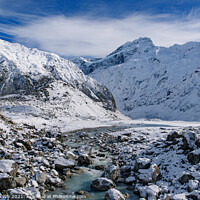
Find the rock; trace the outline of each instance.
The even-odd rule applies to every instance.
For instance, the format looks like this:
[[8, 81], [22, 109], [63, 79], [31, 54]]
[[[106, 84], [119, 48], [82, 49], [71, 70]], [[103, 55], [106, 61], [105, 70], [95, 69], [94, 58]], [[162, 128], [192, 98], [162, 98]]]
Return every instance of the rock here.
[[0, 173], [7, 173], [11, 176], [15, 177], [18, 169], [18, 166], [16, 162], [12, 160], [0, 160]]
[[45, 183], [47, 179], [47, 177], [45, 173], [44, 172], [38, 171], [35, 176], [36, 180], [39, 184]]
[[160, 176], [161, 175], [159, 167], [155, 164], [153, 165], [152, 165], [150, 169], [152, 170], [152, 178], [153, 182], [156, 182]]
[[71, 173], [69, 168], [65, 168], [64, 170], [63, 168], [63, 175], [65, 175], [67, 177], [71, 177]]
[[200, 199], [200, 190], [195, 190], [186, 195], [187, 199], [198, 200]]
[[191, 192], [197, 189], [198, 189], [199, 183], [199, 181], [197, 180], [189, 180], [188, 189], [189, 192]]
[[72, 168], [76, 166], [77, 164], [78, 163], [74, 160], [68, 159], [62, 158], [64, 157], [60, 157], [58, 158], [54, 161], [55, 167], [55, 168], [59, 170], [63, 170], [65, 168]]
[[122, 166], [120, 169], [120, 173], [122, 177], [127, 177], [131, 176], [131, 170], [132, 170], [131, 166]]
[[42, 161], [43, 164], [47, 167], [51, 166], [50, 165], [48, 160], [43, 158]]
[[106, 191], [114, 187], [115, 187], [115, 185], [112, 180], [110, 180], [106, 178], [99, 178], [93, 181], [92, 182], [91, 187], [93, 190], [102, 191]]
[[190, 180], [194, 180], [195, 179], [192, 175], [188, 173], [184, 173], [179, 179], [179, 182], [182, 184], [186, 183]]
[[93, 161], [90, 156], [85, 154], [86, 155], [80, 155], [78, 158], [78, 164], [82, 166], [88, 166], [93, 163]]
[[33, 200], [37, 199], [37, 200], [41, 199], [40, 191], [36, 188], [24, 188], [20, 189], [14, 188], [16, 189], [9, 189], [8, 192], [9, 196], [13, 199], [12, 200], [24, 199], [22, 200]]
[[122, 193], [119, 191], [113, 188], [111, 189], [110, 189], [106, 192], [105, 196], [105, 200], [125, 200], [125, 199]]
[[182, 137], [182, 134], [179, 133], [175, 131], [174, 131], [169, 134], [168, 135], [166, 140], [169, 141], [174, 141], [174, 140]]
[[13, 177], [8, 175], [9, 174], [3, 173], [1, 174], [0, 175], [0, 191], [5, 190], [16, 187], [16, 182], [15, 182]]
[[26, 178], [22, 177], [15, 177], [14, 180], [16, 182], [17, 186], [21, 187], [25, 187], [24, 186], [26, 183]]
[[105, 170], [106, 168], [106, 166], [102, 165], [98, 165], [94, 167], [96, 170]]
[[147, 186], [139, 187], [139, 192], [141, 197], [146, 198], [149, 200], [156, 200], [157, 197], [160, 191], [160, 188], [156, 185], [151, 185]]
[[78, 154], [81, 155], [85, 155], [92, 156], [92, 147], [90, 146], [86, 146], [85, 145], [81, 146], [78, 150]]
[[153, 183], [157, 181], [160, 176], [161, 175], [160, 170], [156, 164], [152, 165], [149, 169], [141, 169], [137, 172], [139, 173], [138, 176], [139, 180], [143, 182], [143, 184]]
[[165, 194], [163, 198], [163, 200], [171, 200], [171, 197], [169, 195]]
[[65, 153], [66, 159], [70, 159], [75, 160], [76, 159], [76, 155], [73, 153], [69, 151], [68, 151]]
[[103, 172], [102, 177], [104, 177], [110, 179], [114, 181], [118, 178], [120, 174], [120, 170], [119, 166], [112, 165], [110, 166]]
[[32, 150], [32, 145], [30, 141], [29, 140], [25, 140], [20, 138], [21, 139], [17, 139], [16, 142], [17, 143], [21, 143], [25, 146], [27, 150]]
[[197, 139], [196, 144], [197, 148], [200, 148], [200, 136], [198, 136]]
[[186, 195], [185, 193], [181, 193], [183, 194], [179, 194], [173, 195], [172, 200], [187, 200]]
[[183, 141], [182, 149], [187, 150], [194, 150], [196, 148], [196, 144], [195, 144], [197, 141], [197, 137], [196, 133], [192, 132], [186, 132], [183, 136], [182, 142]]
[[138, 171], [140, 169], [148, 169], [150, 167], [151, 161], [150, 159], [146, 158], [138, 158], [135, 163], [135, 170]]
[[136, 178], [133, 176], [131, 176], [127, 178], [126, 177], [125, 182], [127, 184], [131, 184], [136, 181]]
[[195, 150], [188, 154], [190, 155], [187, 156], [187, 160], [188, 159], [190, 163], [195, 165], [199, 163], [200, 161], [200, 148], [196, 150]]

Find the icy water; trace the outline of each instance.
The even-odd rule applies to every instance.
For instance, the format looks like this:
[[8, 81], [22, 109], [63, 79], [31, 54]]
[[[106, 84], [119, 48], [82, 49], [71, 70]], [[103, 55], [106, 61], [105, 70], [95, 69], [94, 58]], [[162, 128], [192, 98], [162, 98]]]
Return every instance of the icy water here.
[[[47, 193], [47, 198], [44, 199], [54, 200], [57, 199], [70, 200], [74, 199], [79, 198], [79, 196], [78, 196], [74, 194], [75, 192], [80, 190], [87, 191], [90, 197], [80, 196], [80, 200], [81, 199], [103, 200], [106, 192], [93, 191], [90, 187], [92, 181], [96, 179], [97, 178], [101, 177], [102, 171], [94, 169], [95, 164], [96, 165], [104, 165], [108, 166], [112, 164], [112, 160], [108, 158], [104, 160], [99, 160], [101, 159], [95, 157], [94, 162], [91, 166], [87, 167], [81, 167], [81, 170], [82, 168], [84, 172], [79, 174], [74, 174], [71, 178], [66, 181], [65, 180], [66, 187], [65, 189], [61, 188], [56, 189], [56, 191]], [[89, 129], [84, 129], [83, 131], [88, 134], [91, 138], [95, 136], [95, 134], [99, 133], [114, 132], [122, 130], [127, 128], [144, 127], [171, 127], [166, 125], [162, 125], [142, 124], [135, 124], [133, 125], [128, 125], [108, 127], [104, 127]], [[129, 194], [128, 198], [125, 199], [130, 200], [137, 200], [140, 198], [136, 195], [132, 193], [134, 192], [126, 189], [128, 185], [121, 183], [114, 187], [120, 191], [120, 192]], [[82, 142], [76, 143], [70, 142], [66, 142], [66, 144], [72, 148], [78, 147], [84, 144], [86, 144], [84, 140], [80, 141]], [[72, 134], [76, 134], [81, 131], [72, 133]]]

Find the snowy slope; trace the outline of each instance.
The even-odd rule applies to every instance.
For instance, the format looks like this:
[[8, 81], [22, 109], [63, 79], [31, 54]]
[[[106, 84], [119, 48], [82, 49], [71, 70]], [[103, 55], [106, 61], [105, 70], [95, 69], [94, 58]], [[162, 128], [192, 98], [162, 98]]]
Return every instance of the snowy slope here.
[[160, 47], [156, 47], [149, 38], [140, 38], [132, 42], [128, 42], [109, 55], [107, 57], [92, 63], [85, 63], [86, 67], [85, 68], [86, 74], [90, 74], [90, 76], [103, 83], [110, 89], [114, 96], [117, 106], [121, 112], [133, 118], [158, 118], [166, 120], [187, 120], [191, 121], [195, 120], [199, 121], [200, 117], [200, 43], [196, 42], [190, 42], [183, 45], [175, 45], [168, 48]]
[[84, 75], [82, 71], [73, 63], [54, 54], [41, 51], [35, 49], [31, 49], [19, 44], [12, 44], [6, 41], [0, 40], [0, 85], [1, 109], [16, 113], [31, 114], [35, 116], [46, 116], [46, 118], [52, 117], [51, 118], [60, 116], [65, 117], [76, 117], [87, 119], [92, 119], [117, 118], [117, 116], [123, 116], [116, 111], [116, 107], [114, 99], [110, 91], [103, 85], [89, 77]]

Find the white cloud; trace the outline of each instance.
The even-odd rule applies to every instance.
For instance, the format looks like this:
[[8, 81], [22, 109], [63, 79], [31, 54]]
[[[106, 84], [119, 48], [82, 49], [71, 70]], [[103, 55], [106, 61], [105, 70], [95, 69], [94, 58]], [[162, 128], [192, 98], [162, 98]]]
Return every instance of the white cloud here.
[[1, 26], [0, 31], [14, 35], [18, 41], [23, 41], [30, 44], [37, 44], [39, 48], [49, 51], [57, 53], [64, 56], [93, 56], [100, 57], [109, 54], [119, 46], [128, 41], [131, 41], [140, 37], [150, 37], [153, 41], [155, 45], [164, 46], [169, 46], [175, 43], [182, 44], [189, 41], [200, 41], [200, 20], [198, 19], [189, 18], [181, 21], [176, 20], [167, 15], [153, 15], [155, 16], [140, 14], [134, 14], [134, 15], [121, 19], [93, 19], [85, 17], [71, 17], [67, 18], [63, 16], [40, 18], [39, 20], [35, 20], [23, 26]]

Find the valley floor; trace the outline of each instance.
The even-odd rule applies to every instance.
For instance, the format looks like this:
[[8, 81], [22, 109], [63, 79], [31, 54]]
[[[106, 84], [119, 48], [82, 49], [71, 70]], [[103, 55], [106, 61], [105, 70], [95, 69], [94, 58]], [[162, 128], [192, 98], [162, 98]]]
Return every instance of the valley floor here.
[[[110, 188], [115, 187], [120, 190], [119, 184], [124, 183], [130, 192], [136, 194], [141, 198], [150, 199], [178, 200], [193, 199], [200, 199], [200, 130], [198, 122], [169, 121], [153, 120], [131, 120], [125, 117], [121, 120], [86, 119], [57, 117], [53, 119], [27, 113], [11, 112], [5, 109], [1, 113], [0, 126], [1, 124], [0, 152], [2, 160], [0, 160], [0, 190], [3, 195], [17, 195], [26, 196], [33, 199], [37, 198], [39, 199], [48, 191], [54, 190], [58, 187], [64, 187], [64, 183], [70, 183], [70, 177], [84, 172], [85, 166], [92, 164], [95, 159], [103, 161], [110, 160], [106, 166], [97, 165], [88, 170], [98, 169], [96, 181], [90, 183], [97, 190], [110, 190], [106, 193], [108, 197], [114, 192], [120, 196], [122, 194]], [[102, 179], [106, 179], [108, 187], [97, 182]], [[6, 187], [2, 186], [8, 179], [10, 182]], [[93, 151], [88, 150], [88, 146], [94, 146]], [[104, 170], [104, 178], [100, 177]], [[128, 194], [125, 199], [131, 199]], [[61, 193], [67, 189], [60, 189]], [[13, 168], [16, 163], [18, 167]]]

